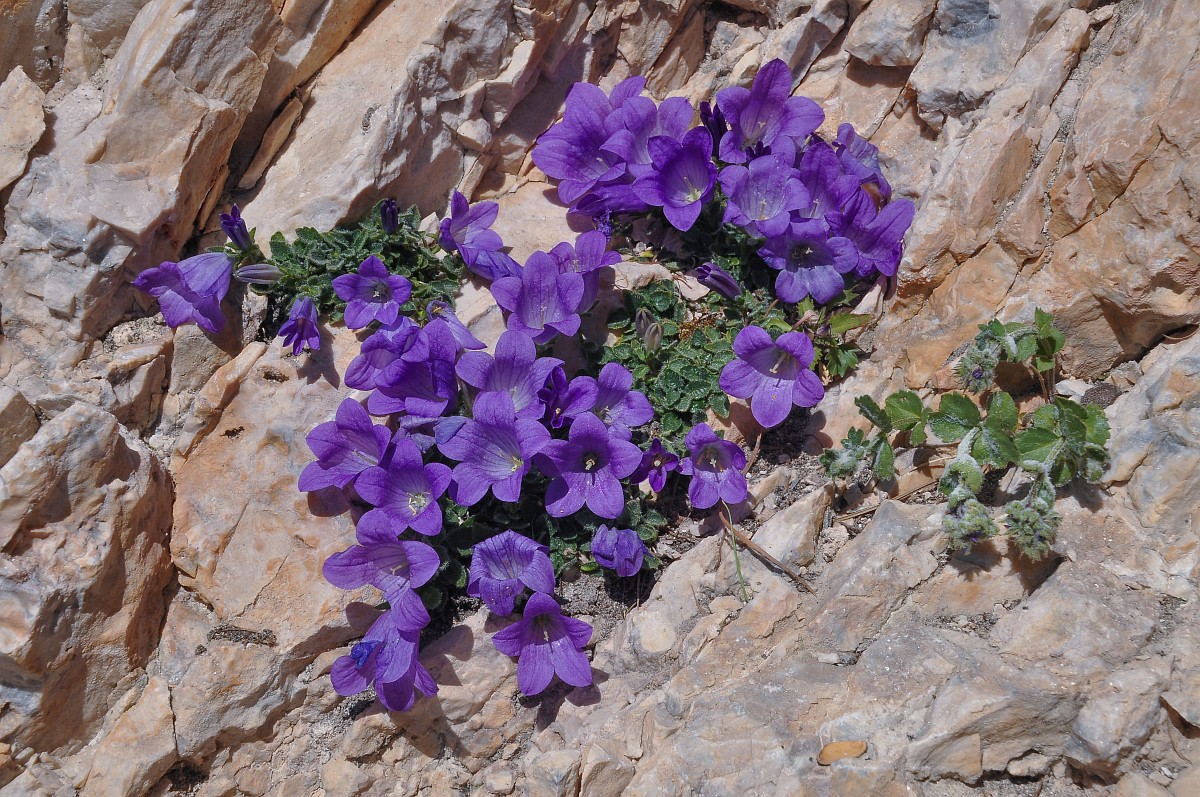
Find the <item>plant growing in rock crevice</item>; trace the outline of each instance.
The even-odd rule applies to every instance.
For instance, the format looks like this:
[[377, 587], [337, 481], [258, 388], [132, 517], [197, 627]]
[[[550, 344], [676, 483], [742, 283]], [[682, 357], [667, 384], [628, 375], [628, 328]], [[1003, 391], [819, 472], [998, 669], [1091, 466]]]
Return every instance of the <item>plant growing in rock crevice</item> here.
[[[457, 191], [436, 236], [421, 232], [415, 208], [402, 215], [391, 201], [358, 223], [324, 233], [302, 228], [293, 243], [275, 234], [271, 258], [252, 275], [268, 298], [266, 330], [279, 329], [294, 352], [319, 347], [318, 312], [360, 331], [361, 350], [345, 372], [345, 385], [369, 393], [365, 401], [344, 398], [335, 419], [311, 430], [307, 441], [316, 458], [300, 476], [300, 490], [338, 490], [355, 513], [357, 543], [326, 560], [328, 581], [353, 590], [369, 584], [383, 592], [382, 614], [363, 639], [333, 665], [334, 686], [345, 694], [373, 686], [386, 707], [402, 711], [437, 687], [418, 659], [421, 635], [452, 589], [479, 595], [494, 613], [524, 612], [524, 618], [493, 637], [498, 650], [518, 658], [518, 685], [529, 694], [543, 690], [555, 676], [576, 687], [592, 682], [583, 649], [592, 631], [587, 624], [563, 616], [553, 593], [563, 569], [609, 567], [621, 578], [660, 565], [649, 548], [668, 521], [656, 494], [685, 485], [690, 507], [723, 511], [747, 498], [746, 452], [707, 425], [708, 412], [728, 413], [730, 395], [745, 399], [759, 425], [777, 428], [796, 407], [813, 407], [825, 394], [821, 378], [842, 376], [858, 360], [844, 334], [868, 320], [845, 310], [876, 280], [895, 273], [914, 206], [892, 198], [874, 148], [844, 124], [833, 142], [815, 134], [824, 116], [813, 101], [792, 96], [787, 65], [777, 60], [765, 65], [750, 88], [725, 88], [692, 126], [695, 109], [682, 98], [657, 103], [641, 94], [645, 80], [631, 77], [608, 94], [586, 83], [572, 87], [562, 119], [541, 137], [531, 156], [558, 183], [560, 198], [597, 228], [517, 263], [491, 228], [499, 210], [495, 202], [471, 203]], [[611, 349], [583, 343], [579, 331], [596, 312], [602, 274], [622, 259], [612, 248], [614, 230], [644, 251], [648, 242], [631, 233], [639, 224], [659, 230], [652, 256], [677, 278], [686, 270], [711, 292], [685, 301], [671, 279], [630, 293], [612, 319], [591, 318], [616, 336]], [[507, 328], [490, 352], [454, 314], [451, 301], [465, 270], [487, 283]], [[163, 266], [163, 285], [179, 287], [207, 321], [225, 294], [207, 283], [228, 279], [231, 257], [204, 261], [206, 280], [194, 285]], [[243, 225], [228, 232], [242, 260], [257, 255]]]
[[[855, 399], [861, 414], [878, 430], [869, 436], [862, 429], [851, 429], [840, 448], [825, 450], [820, 459], [830, 477], [842, 482], [853, 477], [864, 463], [874, 478], [884, 481], [894, 478], [895, 446], [931, 446], [930, 431], [941, 446], [955, 446], [937, 486], [948, 502], [942, 525], [953, 549], [969, 549], [974, 544], [1000, 534], [999, 527], [979, 498], [987, 471], [999, 471], [1014, 465], [1031, 479], [1024, 496], [1005, 504], [1005, 527], [1020, 552], [1033, 559], [1043, 558], [1053, 545], [1061, 517], [1054, 509], [1056, 490], [1077, 477], [1091, 483], [1099, 481], [1108, 463], [1109, 428], [1102, 409], [1051, 394], [1056, 358], [1065, 341], [1049, 314], [1037, 309], [1034, 324], [988, 322], [964, 352], [954, 370], [966, 390], [979, 396], [978, 401], [963, 393], [944, 393], [934, 411], [914, 392], [905, 389], [887, 396], [882, 407], [867, 395]], [[1047, 403], [1021, 417], [1014, 397], [995, 385], [996, 366], [1004, 360], [1025, 367], [1038, 376]]]

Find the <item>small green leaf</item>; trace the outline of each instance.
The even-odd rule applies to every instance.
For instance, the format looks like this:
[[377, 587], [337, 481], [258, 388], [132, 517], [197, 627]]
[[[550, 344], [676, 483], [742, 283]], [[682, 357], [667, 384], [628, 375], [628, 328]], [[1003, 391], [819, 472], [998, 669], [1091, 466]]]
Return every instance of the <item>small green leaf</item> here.
[[1004, 433], [1010, 435], [1015, 431], [1018, 423], [1018, 411], [1015, 401], [1008, 393], [1000, 391], [993, 394], [989, 399], [985, 424], [985, 428], [989, 428], [996, 432]]
[[985, 424], [972, 446], [972, 455], [980, 462], [995, 468], [1001, 468], [1016, 462], [1019, 456], [1019, 452], [1012, 438], [1006, 433]]
[[879, 441], [881, 441], [877, 448], [872, 466], [874, 472], [877, 479], [884, 481], [890, 480], [895, 477], [894, 462], [894, 450], [888, 441], [880, 435]]
[[919, 427], [923, 428], [927, 418], [928, 412], [920, 398], [915, 392], [908, 390], [903, 390], [888, 396], [885, 400], [885, 406], [887, 414], [895, 428], [902, 430], [911, 430]]
[[1102, 447], [1106, 445], [1110, 436], [1110, 428], [1104, 411], [1098, 406], [1090, 404], [1086, 406], [1087, 416], [1085, 420], [1086, 434], [1086, 441], [1090, 444]]
[[831, 316], [828, 320], [830, 334], [835, 335], [840, 335], [851, 330], [864, 326], [871, 320], [871, 316], [867, 314], [839, 313]]
[[1015, 442], [1019, 455], [1018, 463], [1023, 469], [1033, 472], [1041, 471], [1049, 468], [1058, 458], [1063, 446], [1062, 439], [1052, 431], [1044, 428], [1030, 428], [1019, 433], [1016, 437]]
[[949, 393], [943, 396], [939, 405], [939, 410], [929, 416], [929, 423], [935, 434], [945, 443], [952, 443], [962, 439], [969, 431], [980, 425], [980, 414], [977, 406], [965, 394]]
[[861, 395], [855, 399], [855, 403], [862, 415], [869, 421], [885, 433], [892, 431], [893, 427], [890, 419], [887, 413], [868, 395]]

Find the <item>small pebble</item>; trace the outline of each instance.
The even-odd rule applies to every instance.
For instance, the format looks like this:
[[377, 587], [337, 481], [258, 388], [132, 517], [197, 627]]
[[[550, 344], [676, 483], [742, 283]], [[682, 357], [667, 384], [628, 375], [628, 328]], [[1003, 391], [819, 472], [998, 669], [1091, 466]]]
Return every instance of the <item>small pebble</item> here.
[[830, 652], [824, 652], [818, 654], [816, 658], [820, 663], [834, 665], [838, 664], [840, 660], [840, 656], [836, 653]]

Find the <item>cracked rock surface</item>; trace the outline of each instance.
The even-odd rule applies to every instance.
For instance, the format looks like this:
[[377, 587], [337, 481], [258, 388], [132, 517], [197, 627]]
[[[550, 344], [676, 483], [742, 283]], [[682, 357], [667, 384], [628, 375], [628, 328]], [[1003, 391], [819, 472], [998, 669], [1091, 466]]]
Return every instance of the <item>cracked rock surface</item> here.
[[[563, 0], [192, 0], [18, 1], [0, 5], [0, 660], [0, 797], [158, 797], [458, 795], [800, 795], [804, 797], [1196, 797], [1200, 792], [1200, 335], [1200, 32], [1200, 0], [819, 0], [815, 2]], [[846, 120], [878, 145], [891, 184], [918, 206], [894, 296], [885, 299], [872, 354], [815, 409], [790, 458], [840, 439], [856, 418], [855, 395], [950, 388], [948, 361], [986, 319], [1028, 320], [1035, 306], [1051, 311], [1068, 338], [1062, 366], [1072, 390], [1106, 393], [1113, 464], [1102, 485], [1061, 496], [1062, 532], [1049, 560], [1031, 564], [999, 540], [951, 557], [940, 532], [941, 504], [883, 499], [865, 521], [828, 523], [832, 491], [787, 465], [765, 476], [746, 532], [805, 576], [811, 593], [742, 552], [740, 574], [724, 539], [698, 522], [659, 542], [671, 565], [602, 627], [591, 651], [595, 686], [520, 698], [513, 663], [489, 643], [502, 621], [476, 612], [423, 649], [441, 692], [404, 715], [332, 691], [328, 669], [369, 623], [374, 593], [347, 596], [320, 578], [321, 561], [353, 537], [343, 506], [294, 488], [310, 455], [303, 436], [347, 394], [340, 378], [359, 341], [339, 325], [324, 329], [321, 352], [296, 358], [256, 337], [253, 299], [231, 296], [223, 335], [168, 329], [129, 282], [139, 271], [215, 243], [216, 214], [236, 200], [261, 237], [353, 219], [386, 195], [440, 214], [452, 189], [501, 203], [498, 229], [520, 259], [573, 234], [528, 153], [577, 79], [612, 84], [643, 73], [653, 95], [708, 99], [722, 85], [744, 84], [774, 56], [790, 63], [796, 91], [822, 103], [827, 136]], [[483, 338], [495, 339], [500, 318], [486, 293], [466, 291], [461, 312]], [[563, 585], [578, 614], [600, 611], [579, 584]], [[622, 264], [622, 284], [652, 278], [650, 266]]]

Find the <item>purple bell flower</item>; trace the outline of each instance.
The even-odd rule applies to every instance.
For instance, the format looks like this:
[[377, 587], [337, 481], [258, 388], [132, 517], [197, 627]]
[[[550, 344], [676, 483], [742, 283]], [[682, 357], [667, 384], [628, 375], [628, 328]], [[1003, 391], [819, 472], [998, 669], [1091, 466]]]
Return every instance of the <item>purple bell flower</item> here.
[[354, 481], [362, 472], [383, 462], [393, 435], [387, 427], [373, 424], [368, 412], [355, 399], [345, 398], [338, 408], [333, 421], [320, 424], [309, 432], [306, 439], [310, 448], [317, 457], [317, 461], [307, 465], [299, 478], [298, 485], [299, 491], [306, 492], [329, 487], [344, 487]]
[[378, 329], [363, 341], [359, 353], [347, 367], [344, 380], [348, 387], [361, 390], [371, 390], [377, 387], [376, 380], [383, 371], [411, 348], [420, 331], [420, 327], [408, 317], [400, 315], [395, 326]]
[[747, 460], [745, 454], [737, 444], [719, 438], [707, 424], [702, 422], [693, 427], [684, 438], [690, 455], [680, 462], [680, 472], [692, 477], [688, 491], [689, 502], [697, 509], [705, 509], [714, 506], [719, 500], [731, 505], [740, 502], [748, 495], [747, 483], [741, 471], [746, 467]]
[[595, 561], [602, 566], [615, 571], [618, 576], [623, 578], [635, 575], [640, 569], [647, 549], [635, 530], [611, 528], [601, 524], [595, 532], [591, 544], [591, 552]]
[[441, 564], [439, 556], [432, 547], [424, 543], [412, 541], [397, 541], [396, 536], [390, 532], [378, 537], [360, 533], [360, 543], [327, 558], [323, 566], [323, 574], [328, 582], [339, 588], [349, 590], [357, 589], [368, 584], [382, 591], [391, 608], [390, 614], [395, 625], [401, 631], [419, 631], [429, 623], [430, 616], [415, 589], [425, 584], [435, 575]]
[[233, 272], [233, 277], [243, 283], [267, 286], [276, 284], [282, 275], [281, 270], [272, 264], [266, 263], [248, 264], [240, 267]]
[[581, 414], [590, 411], [595, 405], [599, 395], [599, 388], [595, 379], [588, 377], [578, 377], [571, 380], [567, 379], [564, 369], [560, 366], [552, 370], [545, 386], [538, 392], [538, 396], [545, 408], [544, 419], [554, 429], [559, 429]]
[[800, 227], [799, 233], [807, 237], [819, 234], [840, 235], [847, 222], [847, 212], [857, 195], [866, 195], [860, 188], [856, 178], [843, 172], [840, 161], [832, 148], [825, 141], [817, 140], [806, 148], [800, 157], [797, 166], [801, 182], [808, 190], [812, 204], [793, 217], [793, 228]]
[[238, 249], [244, 252], [248, 250], [254, 245], [246, 225], [241, 216], [239, 207], [234, 203], [228, 213], [220, 213], [220, 224], [229, 241]]
[[679, 141], [663, 136], [652, 138], [647, 145], [657, 169], [639, 176], [633, 184], [633, 190], [642, 200], [653, 206], [662, 207], [667, 218], [679, 231], [686, 231], [695, 223], [705, 202], [711, 197], [717, 174], [716, 166], [712, 162], [712, 139], [706, 127], [698, 127], [691, 130]]
[[843, 123], [839, 126], [834, 146], [845, 173], [854, 176], [862, 186], [870, 185], [874, 186], [880, 198], [885, 202], [889, 200], [892, 192], [891, 187], [880, 169], [878, 148], [857, 134], [852, 124]]
[[763, 328], [748, 325], [737, 334], [733, 346], [736, 358], [724, 367], [719, 378], [720, 388], [731, 396], [750, 400], [753, 417], [765, 428], [777, 426], [787, 418], [793, 406], [813, 407], [824, 397], [824, 387], [811, 369], [814, 353], [813, 345], [807, 335], [799, 331], [787, 332], [774, 341]]
[[498, 500], [512, 503], [519, 499], [523, 480], [530, 469], [532, 458], [551, 442], [550, 434], [539, 421], [517, 417], [511, 397], [508, 393], [482, 393], [475, 399], [473, 419], [466, 420], [455, 434], [439, 441], [439, 448], [444, 455], [459, 462], [454, 468], [451, 498], [460, 505], [470, 506], [478, 502], [490, 489]]
[[577, 238], [574, 246], [566, 242], [559, 243], [549, 253], [558, 264], [560, 271], [580, 274], [584, 281], [584, 291], [577, 310], [581, 313], [585, 312], [593, 306], [597, 298], [600, 280], [600, 271], [603, 267], [615, 265], [621, 261], [621, 255], [614, 251], [607, 251], [608, 238], [601, 232], [596, 230], [583, 233]]
[[695, 110], [686, 99], [677, 97], [664, 100], [660, 106], [647, 97], [638, 96], [628, 100], [612, 119], [618, 129], [608, 137], [601, 149], [615, 155], [626, 164], [630, 172], [637, 176], [653, 168], [653, 159], [648, 146], [649, 139], [658, 136], [664, 136], [680, 141], [689, 129]]
[[508, 329], [523, 332], [539, 344], [548, 342], [559, 334], [570, 336], [578, 331], [580, 324], [578, 309], [584, 294], [584, 281], [581, 275], [573, 272], [561, 273], [557, 262], [550, 254], [538, 251], [530, 256], [520, 277], [506, 277], [496, 280], [490, 288], [499, 306], [508, 313]]
[[638, 467], [631, 476], [631, 480], [635, 483], [647, 481], [653, 491], [657, 493], [663, 491], [669, 472], [679, 469], [680, 457], [666, 449], [659, 438], [655, 437], [648, 448], [644, 453]]
[[733, 165], [725, 167], [720, 173], [720, 182], [728, 200], [723, 222], [736, 224], [764, 238], [783, 235], [789, 227], [792, 212], [811, 206], [810, 195], [787, 159], [777, 156], [764, 156], [751, 161], [749, 166]]
[[441, 415], [458, 395], [458, 381], [454, 371], [454, 365], [459, 353], [458, 345], [448, 324], [436, 318], [419, 331], [410, 348], [380, 372], [376, 378], [376, 388], [368, 398], [367, 407], [372, 414], [380, 416], [401, 413], [424, 418], [434, 418]]
[[440, 320], [448, 325], [460, 349], [469, 350], [478, 350], [486, 348], [486, 344], [478, 339], [456, 315], [450, 305], [443, 301], [430, 301], [426, 307], [427, 317], [432, 320]]
[[769, 240], [758, 252], [769, 266], [781, 271], [776, 278], [775, 290], [779, 299], [785, 302], [797, 302], [811, 295], [816, 303], [823, 304], [839, 296], [845, 287], [844, 275], [854, 269], [859, 260], [859, 254], [852, 241], [843, 237], [826, 237], [819, 233], [812, 236], [796, 236], [792, 234]]
[[[603, 366], [597, 379], [597, 401], [590, 410], [603, 420], [613, 434], [627, 440], [632, 438], [632, 428], [648, 423], [654, 418], [653, 409], [645, 395], [639, 391], [632, 390], [633, 378], [632, 373], [619, 363], [611, 362]], [[576, 381], [588, 379], [588, 377], [578, 377]]]
[[132, 285], [158, 299], [164, 321], [173, 329], [190, 322], [195, 323], [208, 334], [218, 334], [223, 328], [226, 321], [219, 305], [229, 290], [233, 261], [222, 252], [212, 252], [191, 257], [177, 263], [168, 261], [142, 272], [133, 280]]
[[281, 325], [278, 335], [284, 338], [283, 345], [292, 347], [294, 357], [298, 356], [306, 346], [311, 352], [320, 349], [320, 337], [315, 306], [312, 299], [306, 296], [300, 296], [293, 304], [289, 313], [289, 319]]
[[446, 252], [459, 252], [468, 269], [489, 281], [520, 274], [520, 267], [511, 257], [502, 251], [504, 244], [499, 234], [489, 228], [497, 218], [499, 207], [496, 202], [479, 202], [472, 206], [461, 192], [455, 191], [451, 201], [450, 216], [442, 220], [439, 227], [439, 243]]
[[889, 276], [895, 275], [902, 255], [903, 239], [913, 220], [915, 211], [913, 203], [905, 198], [892, 201], [876, 214], [871, 207], [857, 215], [845, 231], [845, 236], [855, 245], [858, 256], [854, 269], [859, 277], [869, 277], [877, 273]]
[[563, 517], [577, 511], [586, 504], [589, 510], [600, 517], [617, 518], [624, 509], [624, 496], [620, 480], [631, 475], [641, 461], [641, 452], [637, 446], [612, 433], [599, 418], [590, 413], [584, 413], [573, 421], [567, 440], [554, 440], [547, 444], [538, 458], [538, 465], [552, 480], [546, 492], [547, 510], [552, 517]]
[[555, 675], [571, 686], [581, 687], [591, 685], [592, 679], [590, 664], [583, 650], [591, 638], [592, 627], [583, 621], [563, 615], [559, 604], [547, 594], [537, 592], [532, 595], [526, 605], [522, 619], [493, 635], [493, 645], [504, 655], [518, 657], [517, 676], [518, 686], [523, 693], [530, 696], [540, 693], [548, 686]]
[[741, 286], [732, 275], [712, 262], [707, 262], [696, 268], [694, 274], [698, 282], [727, 298], [732, 299], [741, 295], [743, 291]]
[[347, 328], [356, 329], [365, 327], [375, 320], [386, 326], [396, 324], [401, 305], [408, 300], [412, 292], [411, 282], [403, 276], [390, 274], [381, 260], [371, 254], [362, 262], [357, 273], [341, 275], [333, 280], [332, 285], [337, 295], [347, 302], [345, 320]]
[[481, 598], [493, 614], [508, 615], [513, 613], [516, 598], [528, 587], [533, 592], [552, 593], [555, 585], [554, 572], [547, 547], [511, 530], [507, 530], [474, 546], [469, 572], [468, 595]]
[[368, 468], [358, 476], [355, 486], [360, 496], [376, 508], [365, 513], [358, 522], [359, 535], [371, 538], [382, 538], [389, 534], [394, 535], [408, 528], [427, 536], [437, 535], [442, 529], [442, 511], [437, 502], [451, 482], [451, 469], [442, 463], [424, 464], [421, 452], [411, 440], [402, 438], [395, 440], [392, 457], [385, 465]]
[[341, 695], [354, 695], [366, 690], [373, 684], [381, 704], [391, 711], [407, 711], [414, 705], [416, 690], [432, 697], [437, 691], [437, 686], [432, 677], [418, 659], [420, 631], [404, 631], [396, 626], [392, 613], [388, 611], [378, 618], [361, 641], [353, 646], [349, 655], [338, 658], [332, 666], [330, 675], [335, 691]]
[[604, 145], [618, 128], [621, 119], [612, 117], [641, 92], [646, 80], [640, 76], [623, 80], [608, 96], [596, 85], [580, 82], [573, 85], [566, 98], [563, 120], [541, 135], [531, 153], [534, 162], [546, 175], [559, 181], [558, 190], [560, 200], [572, 206], [598, 184], [615, 180], [626, 173], [626, 164], [620, 156], [606, 150]]
[[522, 331], [510, 330], [502, 334], [497, 343], [495, 357], [480, 351], [465, 352], [458, 361], [455, 371], [464, 382], [484, 392], [503, 392], [511, 397], [518, 418], [539, 419], [544, 413], [544, 407], [537, 399], [538, 394], [552, 371], [563, 364], [561, 360], [548, 357], [537, 358], [536, 344]]
[[797, 149], [824, 122], [824, 113], [816, 103], [805, 97], [791, 97], [792, 79], [789, 67], [782, 60], [776, 59], [764, 65], [757, 73], [749, 90], [744, 87], [729, 87], [717, 92], [717, 103], [728, 122], [730, 130], [719, 141], [719, 158], [729, 163], [742, 163], [749, 160], [747, 150], [793, 156]]
[[728, 123], [719, 107], [715, 107], [706, 101], [699, 103], [699, 112], [701, 124], [708, 129], [714, 142], [720, 142], [725, 134], [729, 129]]

